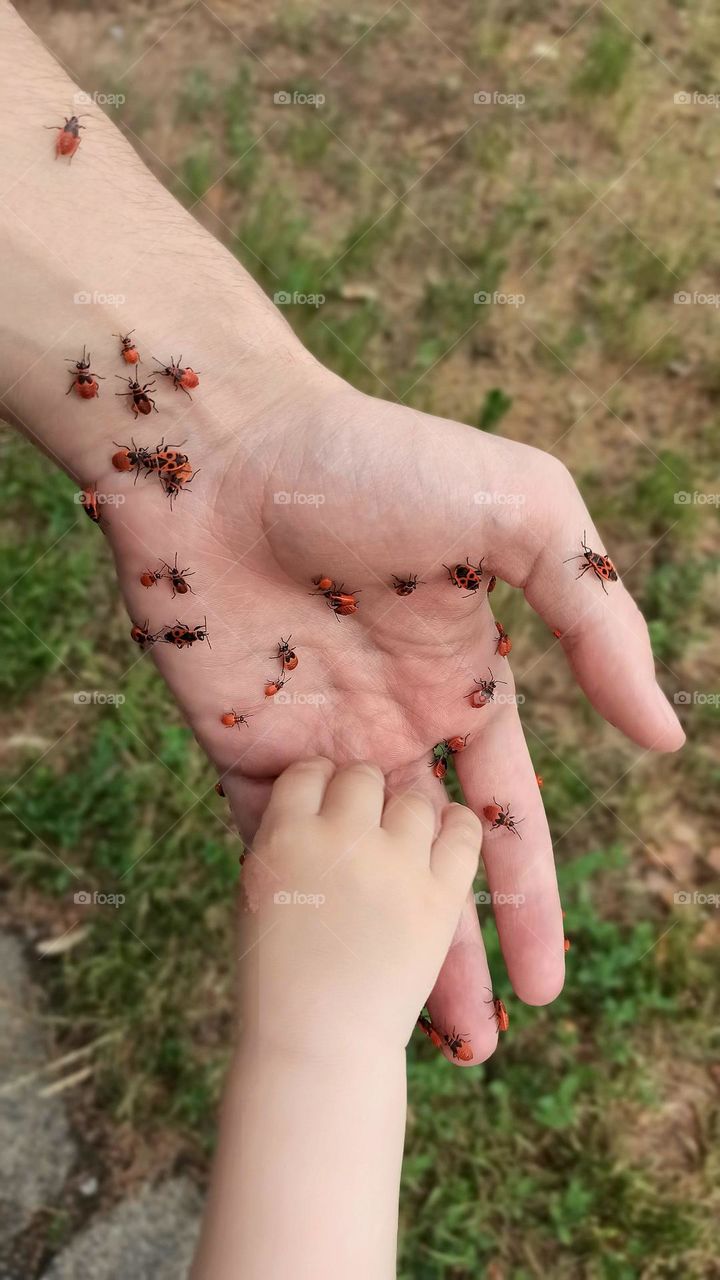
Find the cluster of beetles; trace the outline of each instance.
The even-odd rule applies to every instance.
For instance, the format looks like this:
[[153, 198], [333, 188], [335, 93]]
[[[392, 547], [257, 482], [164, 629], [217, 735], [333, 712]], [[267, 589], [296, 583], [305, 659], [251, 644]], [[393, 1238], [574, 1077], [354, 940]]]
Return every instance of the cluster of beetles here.
[[[122, 473], [134, 472], [135, 484], [140, 476], [156, 478], [171, 506], [197, 475], [181, 446], [165, 445], [164, 437], [155, 447], [119, 444], [111, 459], [114, 469]], [[189, 398], [199, 384], [199, 372], [171, 356], [167, 362], [154, 358], [157, 367], [149, 381], [141, 382], [136, 375], [141, 359], [131, 331], [117, 335], [121, 360], [133, 370], [133, 376], [114, 375], [126, 383], [126, 389], [115, 394], [125, 400], [135, 420], [158, 412], [155, 400], [156, 378], [161, 377]], [[205, 618], [202, 624], [189, 625], [178, 619], [151, 632], [148, 621], [134, 622], [129, 636], [143, 649], [162, 642], [183, 650], [203, 641], [211, 647]], [[179, 567], [177, 552], [172, 564], [161, 559], [154, 568], [145, 567], [138, 580], [148, 591], [164, 583], [171, 591], [171, 598], [194, 594], [188, 578], [194, 575], [190, 567]], [[322, 597], [337, 619], [354, 615], [359, 611], [358, 590], [349, 591], [325, 574], [312, 579], [313, 594]], [[82, 357], [66, 361], [72, 366], [68, 395], [74, 392], [82, 400], [98, 399], [104, 376], [93, 371], [90, 353], [83, 346]], [[458, 1061], [471, 1062], [474, 1054], [468, 1036], [455, 1031], [439, 1032], [425, 1012], [418, 1018], [418, 1026], [437, 1048], [446, 1048]], [[617, 580], [617, 572], [609, 556], [591, 550], [583, 533], [582, 552], [564, 561], [581, 560], [578, 577], [591, 572], [607, 594], [606, 584]], [[281, 638], [272, 657], [279, 663], [279, 672], [265, 681], [264, 699], [273, 699], [284, 686], [300, 660], [289, 638]], [[467, 558], [464, 564], [444, 565], [451, 584], [471, 598], [480, 590], [483, 576], [483, 558], [475, 565]], [[470, 734], [443, 739], [432, 748], [430, 765], [436, 778], [443, 780], [453, 757], [465, 749]], [[54, 155], [72, 160], [80, 145], [80, 117], [73, 115], [60, 126], [45, 126], [57, 130]], [[479, 710], [493, 700], [497, 686], [504, 683], [488, 667], [488, 677], [473, 681], [475, 687], [466, 694], [469, 705]], [[482, 811], [491, 829], [503, 828], [521, 839], [518, 827], [521, 822], [494, 798]], [[400, 597], [411, 596], [424, 581], [416, 574], [392, 575], [387, 585]], [[102, 515], [95, 486], [90, 486], [83, 492], [83, 509], [94, 522], [100, 525]], [[227, 728], [247, 727], [254, 712], [229, 709], [221, 714], [220, 723]], [[512, 641], [500, 622], [496, 621], [495, 656], [506, 660], [512, 649]], [[501, 1033], [509, 1028], [509, 1017], [503, 1001], [491, 993], [492, 1017]], [[489, 595], [496, 586], [496, 575], [490, 575], [485, 590]], [[215, 791], [225, 795], [221, 781]], [[559, 639], [562, 634], [556, 630], [552, 634]], [[543, 780], [536, 775], [539, 787]]]

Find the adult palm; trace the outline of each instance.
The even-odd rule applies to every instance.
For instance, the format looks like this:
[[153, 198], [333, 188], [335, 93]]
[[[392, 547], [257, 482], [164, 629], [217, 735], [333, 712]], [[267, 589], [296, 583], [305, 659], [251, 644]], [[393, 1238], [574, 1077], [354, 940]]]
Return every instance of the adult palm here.
[[[550, 455], [461, 425], [368, 397], [321, 372], [307, 407], [259, 416], [239, 435], [229, 434], [212, 450], [195, 434], [192, 461], [202, 468], [189, 493], [180, 493], [171, 515], [154, 476], [130, 488], [130, 478], [107, 473], [103, 487], [126, 494], [127, 502], [107, 518], [129, 607], [135, 621], [149, 616], [151, 632], [177, 618], [193, 626], [206, 619], [212, 648], [201, 642], [186, 650], [159, 643], [153, 651], [199, 739], [223, 776], [241, 831], [250, 842], [276, 777], [291, 761], [320, 754], [339, 762], [373, 758], [386, 774], [388, 792], [419, 789], [439, 811], [447, 799], [431, 767], [433, 745], [445, 737], [470, 735], [456, 762], [467, 803], [479, 814], [496, 797], [522, 824], [519, 832], [486, 826], [483, 855], [503, 952], [514, 990], [527, 1003], [547, 1003], [562, 987], [564, 964], [562, 920], [547, 822], [519, 720], [509, 660], [497, 653], [498, 636], [486, 588], [491, 574], [522, 590], [559, 640], [582, 687], [601, 714], [643, 747], [673, 751], [684, 740], [678, 721], [656, 684], [645, 622], [620, 581], [604, 586], [591, 571], [579, 578], [565, 558], [582, 553], [583, 534], [596, 551], [603, 546], [568, 471]], [[470, 1038], [476, 1063], [493, 1051], [497, 1030], [488, 1009], [489, 977], [474, 901], [469, 902], [428, 1005], [435, 1024]], [[171, 601], [164, 582], [147, 592], [138, 581], [143, 568], [175, 554], [194, 571], [193, 593]], [[312, 583], [323, 574], [358, 595], [358, 612], [338, 617]], [[282, 693], [266, 699], [264, 683], [281, 672], [277, 642], [290, 636], [299, 661]], [[456, 588], [445, 568], [468, 560], [483, 567], [482, 586], [474, 594]], [[498, 682], [494, 701], [475, 709], [466, 695], [490, 673]], [[417, 591], [401, 597], [392, 588], [392, 578], [418, 575]], [[249, 716], [248, 723], [225, 728], [220, 717], [230, 710]]]

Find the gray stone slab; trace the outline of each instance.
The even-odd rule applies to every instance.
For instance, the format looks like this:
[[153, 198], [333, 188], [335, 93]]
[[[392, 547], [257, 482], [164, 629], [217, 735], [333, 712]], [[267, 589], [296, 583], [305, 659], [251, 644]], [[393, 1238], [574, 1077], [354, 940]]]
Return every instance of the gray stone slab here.
[[187, 1178], [176, 1178], [154, 1187], [146, 1186], [105, 1214], [97, 1216], [53, 1261], [41, 1280], [185, 1280], [190, 1267], [197, 1238], [203, 1200], [194, 1185]]
[[[0, 933], [0, 1252], [4, 1252], [7, 1242], [25, 1228], [39, 1209], [53, 1205], [60, 1195], [75, 1156], [75, 1149], [61, 1096], [42, 1098], [39, 1091], [54, 1079], [47, 1074], [35, 1075], [48, 1061], [48, 1040], [38, 998], [19, 942], [12, 935]], [[23, 1084], [17, 1083], [28, 1074], [33, 1078]]]

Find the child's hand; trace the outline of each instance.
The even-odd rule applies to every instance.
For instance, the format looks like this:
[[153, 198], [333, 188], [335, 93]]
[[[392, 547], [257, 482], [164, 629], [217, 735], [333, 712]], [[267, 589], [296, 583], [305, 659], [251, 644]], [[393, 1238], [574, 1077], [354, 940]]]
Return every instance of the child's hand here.
[[385, 800], [384, 776], [375, 765], [360, 762], [337, 770], [328, 759], [319, 758], [291, 765], [275, 783], [269, 804], [243, 870], [249, 929], [241, 972], [245, 1035], [268, 1047], [328, 1056], [369, 1040], [393, 1048], [404, 1047], [447, 953], [477, 867], [481, 841], [481, 824], [471, 810], [455, 803], [444, 807], [437, 835], [433, 807], [424, 796], [410, 792]]

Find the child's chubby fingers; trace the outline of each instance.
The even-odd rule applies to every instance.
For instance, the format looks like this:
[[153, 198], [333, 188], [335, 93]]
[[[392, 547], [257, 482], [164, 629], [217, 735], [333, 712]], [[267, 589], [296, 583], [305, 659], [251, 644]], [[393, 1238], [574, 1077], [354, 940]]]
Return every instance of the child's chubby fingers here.
[[476, 875], [482, 842], [482, 828], [479, 819], [466, 805], [452, 803], [443, 810], [439, 832], [432, 846], [430, 864], [433, 874], [457, 900], [458, 913]]
[[356, 761], [337, 770], [328, 784], [321, 810], [322, 819], [342, 825], [342, 829], [358, 837], [378, 826], [382, 816], [385, 794], [385, 782], [383, 774], [378, 766], [368, 761]]
[[391, 795], [386, 804], [382, 816], [382, 829], [392, 838], [400, 843], [409, 847], [417, 854], [425, 866], [429, 865], [430, 851], [438, 826], [438, 818], [436, 808], [429, 797], [415, 789]]
[[275, 780], [263, 826], [280, 819], [317, 815], [322, 808], [328, 786], [335, 772], [335, 764], [324, 756], [294, 762]]

